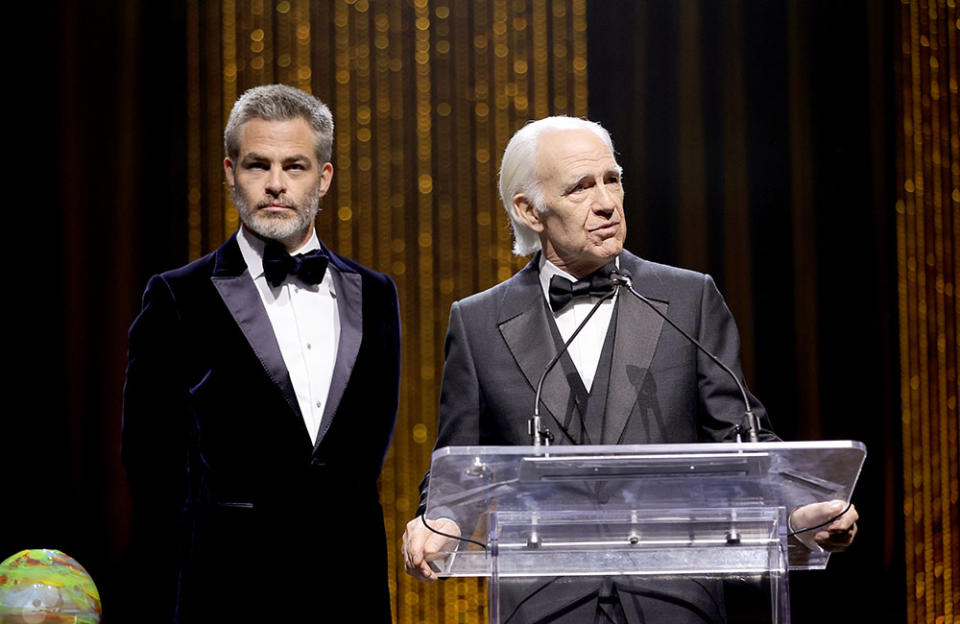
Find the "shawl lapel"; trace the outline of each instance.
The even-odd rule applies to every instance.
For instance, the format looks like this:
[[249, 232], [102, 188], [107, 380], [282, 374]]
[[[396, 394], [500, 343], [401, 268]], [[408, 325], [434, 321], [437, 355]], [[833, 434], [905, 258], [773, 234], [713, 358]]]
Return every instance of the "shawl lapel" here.
[[[251, 277], [234, 236], [216, 252], [214, 271], [211, 280], [227, 308], [259, 360], [269, 378], [281, 393], [303, 430], [307, 434], [293, 387], [268, 316]], [[362, 277], [342, 261], [340, 257], [325, 249], [331, 259], [330, 268], [336, 292], [340, 324], [340, 335], [337, 358], [314, 452], [329, 429], [341, 402], [357, 359], [362, 337]]]
[[216, 252], [213, 272], [211, 280], [227, 308], [259, 360], [268, 376], [281, 393], [292, 412], [302, 424], [303, 420], [296, 398], [295, 393], [268, 316], [248, 270], [234, 235]]
[[[515, 360], [534, 392], [545, 367], [556, 354], [557, 350], [550, 328], [545, 301], [539, 279], [539, 254], [514, 277], [508, 291], [504, 294], [498, 321], [499, 330]], [[567, 421], [572, 411], [578, 410], [572, 390], [558, 364], [546, 377], [541, 396], [542, 409], [541, 416], [545, 418], [545, 426], [557, 435], [554, 443], [563, 444], [572, 442], [564, 436], [564, 430], [559, 424]]]
[[[621, 291], [614, 348], [606, 408], [606, 426], [603, 433], [602, 444], [620, 444], [628, 422], [639, 412], [642, 401], [642, 389], [658, 343], [663, 323], [662, 318], [627, 291]], [[625, 250], [621, 256], [621, 264], [633, 277], [634, 289], [652, 299], [661, 312], [666, 313], [669, 303], [662, 295], [658, 281], [645, 270], [644, 262]], [[635, 443], [642, 443], [647, 441], [630, 440]]]
[[340, 335], [336, 361], [329, 391], [314, 451], [315, 453], [335, 417], [349, 381], [357, 359], [362, 339], [363, 322], [362, 280], [361, 275], [343, 263], [339, 256], [327, 250], [330, 260], [331, 275], [334, 281], [340, 324]]

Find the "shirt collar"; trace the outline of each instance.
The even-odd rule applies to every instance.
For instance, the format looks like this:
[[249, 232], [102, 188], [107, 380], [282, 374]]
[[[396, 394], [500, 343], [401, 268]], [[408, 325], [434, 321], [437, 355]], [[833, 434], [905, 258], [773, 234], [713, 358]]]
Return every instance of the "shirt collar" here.
[[[539, 277], [543, 293], [548, 303], [550, 302], [549, 291], [550, 281], [553, 276], [558, 275], [572, 282], [576, 282], [577, 278], [561, 269], [545, 258], [545, 255], [541, 252], [539, 259]], [[615, 259], [616, 266], [620, 268], [619, 255]]]
[[543, 294], [549, 303], [549, 289], [550, 281], [553, 276], [558, 275], [572, 282], [576, 281], [575, 277], [564, 271], [545, 258], [545, 255], [541, 253], [539, 261], [539, 277]]
[[[250, 233], [247, 228], [241, 225], [236, 238], [242, 255], [252, 278], [257, 279], [264, 275], [263, 264], [263, 256], [266, 243], [263, 239]], [[321, 245], [314, 229], [311, 233], [311, 236], [303, 246], [296, 250], [297, 254], [306, 253], [315, 249], [320, 249]]]

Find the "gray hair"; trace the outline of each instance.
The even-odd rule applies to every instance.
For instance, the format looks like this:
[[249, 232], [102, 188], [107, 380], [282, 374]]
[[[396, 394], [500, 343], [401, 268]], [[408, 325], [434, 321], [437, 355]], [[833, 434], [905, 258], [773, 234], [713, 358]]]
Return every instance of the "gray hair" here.
[[600, 138], [613, 154], [614, 148], [609, 132], [598, 123], [579, 118], [564, 116], [553, 116], [529, 122], [514, 134], [506, 146], [502, 159], [499, 177], [499, 190], [503, 205], [510, 219], [514, 237], [513, 254], [520, 256], [527, 256], [539, 250], [541, 246], [538, 234], [529, 228], [515, 213], [513, 206], [513, 197], [518, 194], [523, 194], [529, 197], [532, 205], [540, 212], [546, 211], [540, 182], [537, 178], [538, 171], [537, 160], [537, 148], [540, 136], [549, 132], [571, 130], [589, 130]]
[[315, 137], [315, 153], [320, 164], [331, 162], [334, 131], [334, 123], [330, 109], [317, 98], [301, 90], [282, 84], [256, 86], [243, 93], [233, 106], [224, 133], [224, 148], [228, 158], [235, 161], [239, 156], [242, 127], [250, 119], [261, 119], [267, 121], [284, 121], [301, 118], [311, 124]]

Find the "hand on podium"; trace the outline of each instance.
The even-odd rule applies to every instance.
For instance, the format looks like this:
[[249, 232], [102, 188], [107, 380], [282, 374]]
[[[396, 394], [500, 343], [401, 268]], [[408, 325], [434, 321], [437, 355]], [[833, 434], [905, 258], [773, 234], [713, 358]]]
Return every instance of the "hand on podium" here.
[[[439, 578], [434, 570], [429, 563], [444, 556], [439, 553], [452, 550], [457, 540], [434, 533], [424, 525], [422, 517], [418, 516], [407, 523], [402, 539], [402, 549], [406, 572], [421, 581], [435, 581]], [[461, 531], [456, 522], [446, 517], [428, 521], [431, 527], [437, 531], [457, 536], [461, 535]]]
[[[857, 532], [857, 522], [859, 515], [854, 505], [850, 504], [848, 509], [844, 513], [847, 503], [841, 500], [809, 504], [794, 509], [789, 518], [789, 525], [791, 532], [799, 532], [795, 537], [808, 546], [812, 546], [811, 542], [826, 551], [835, 552], [846, 550], [852, 543]], [[831, 521], [818, 529], [807, 531], [803, 530]]]

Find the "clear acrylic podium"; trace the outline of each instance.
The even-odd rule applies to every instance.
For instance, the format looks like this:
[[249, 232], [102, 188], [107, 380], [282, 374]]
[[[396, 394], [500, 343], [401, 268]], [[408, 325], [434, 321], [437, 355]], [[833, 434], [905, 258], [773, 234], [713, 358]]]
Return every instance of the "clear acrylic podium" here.
[[825, 569], [830, 555], [812, 544], [812, 531], [803, 536], [810, 546], [788, 537], [787, 515], [799, 505], [836, 499], [849, 501], [866, 454], [863, 443], [852, 441], [571, 446], [449, 447], [433, 452], [425, 517], [429, 521], [444, 517], [456, 520], [463, 534], [487, 546], [458, 541], [434, 564], [441, 577], [487, 576], [490, 622], [499, 621], [501, 582], [517, 577], [634, 576], [660, 577], [769, 578], [772, 622], [779, 624], [790, 623], [788, 571], [792, 569]]

